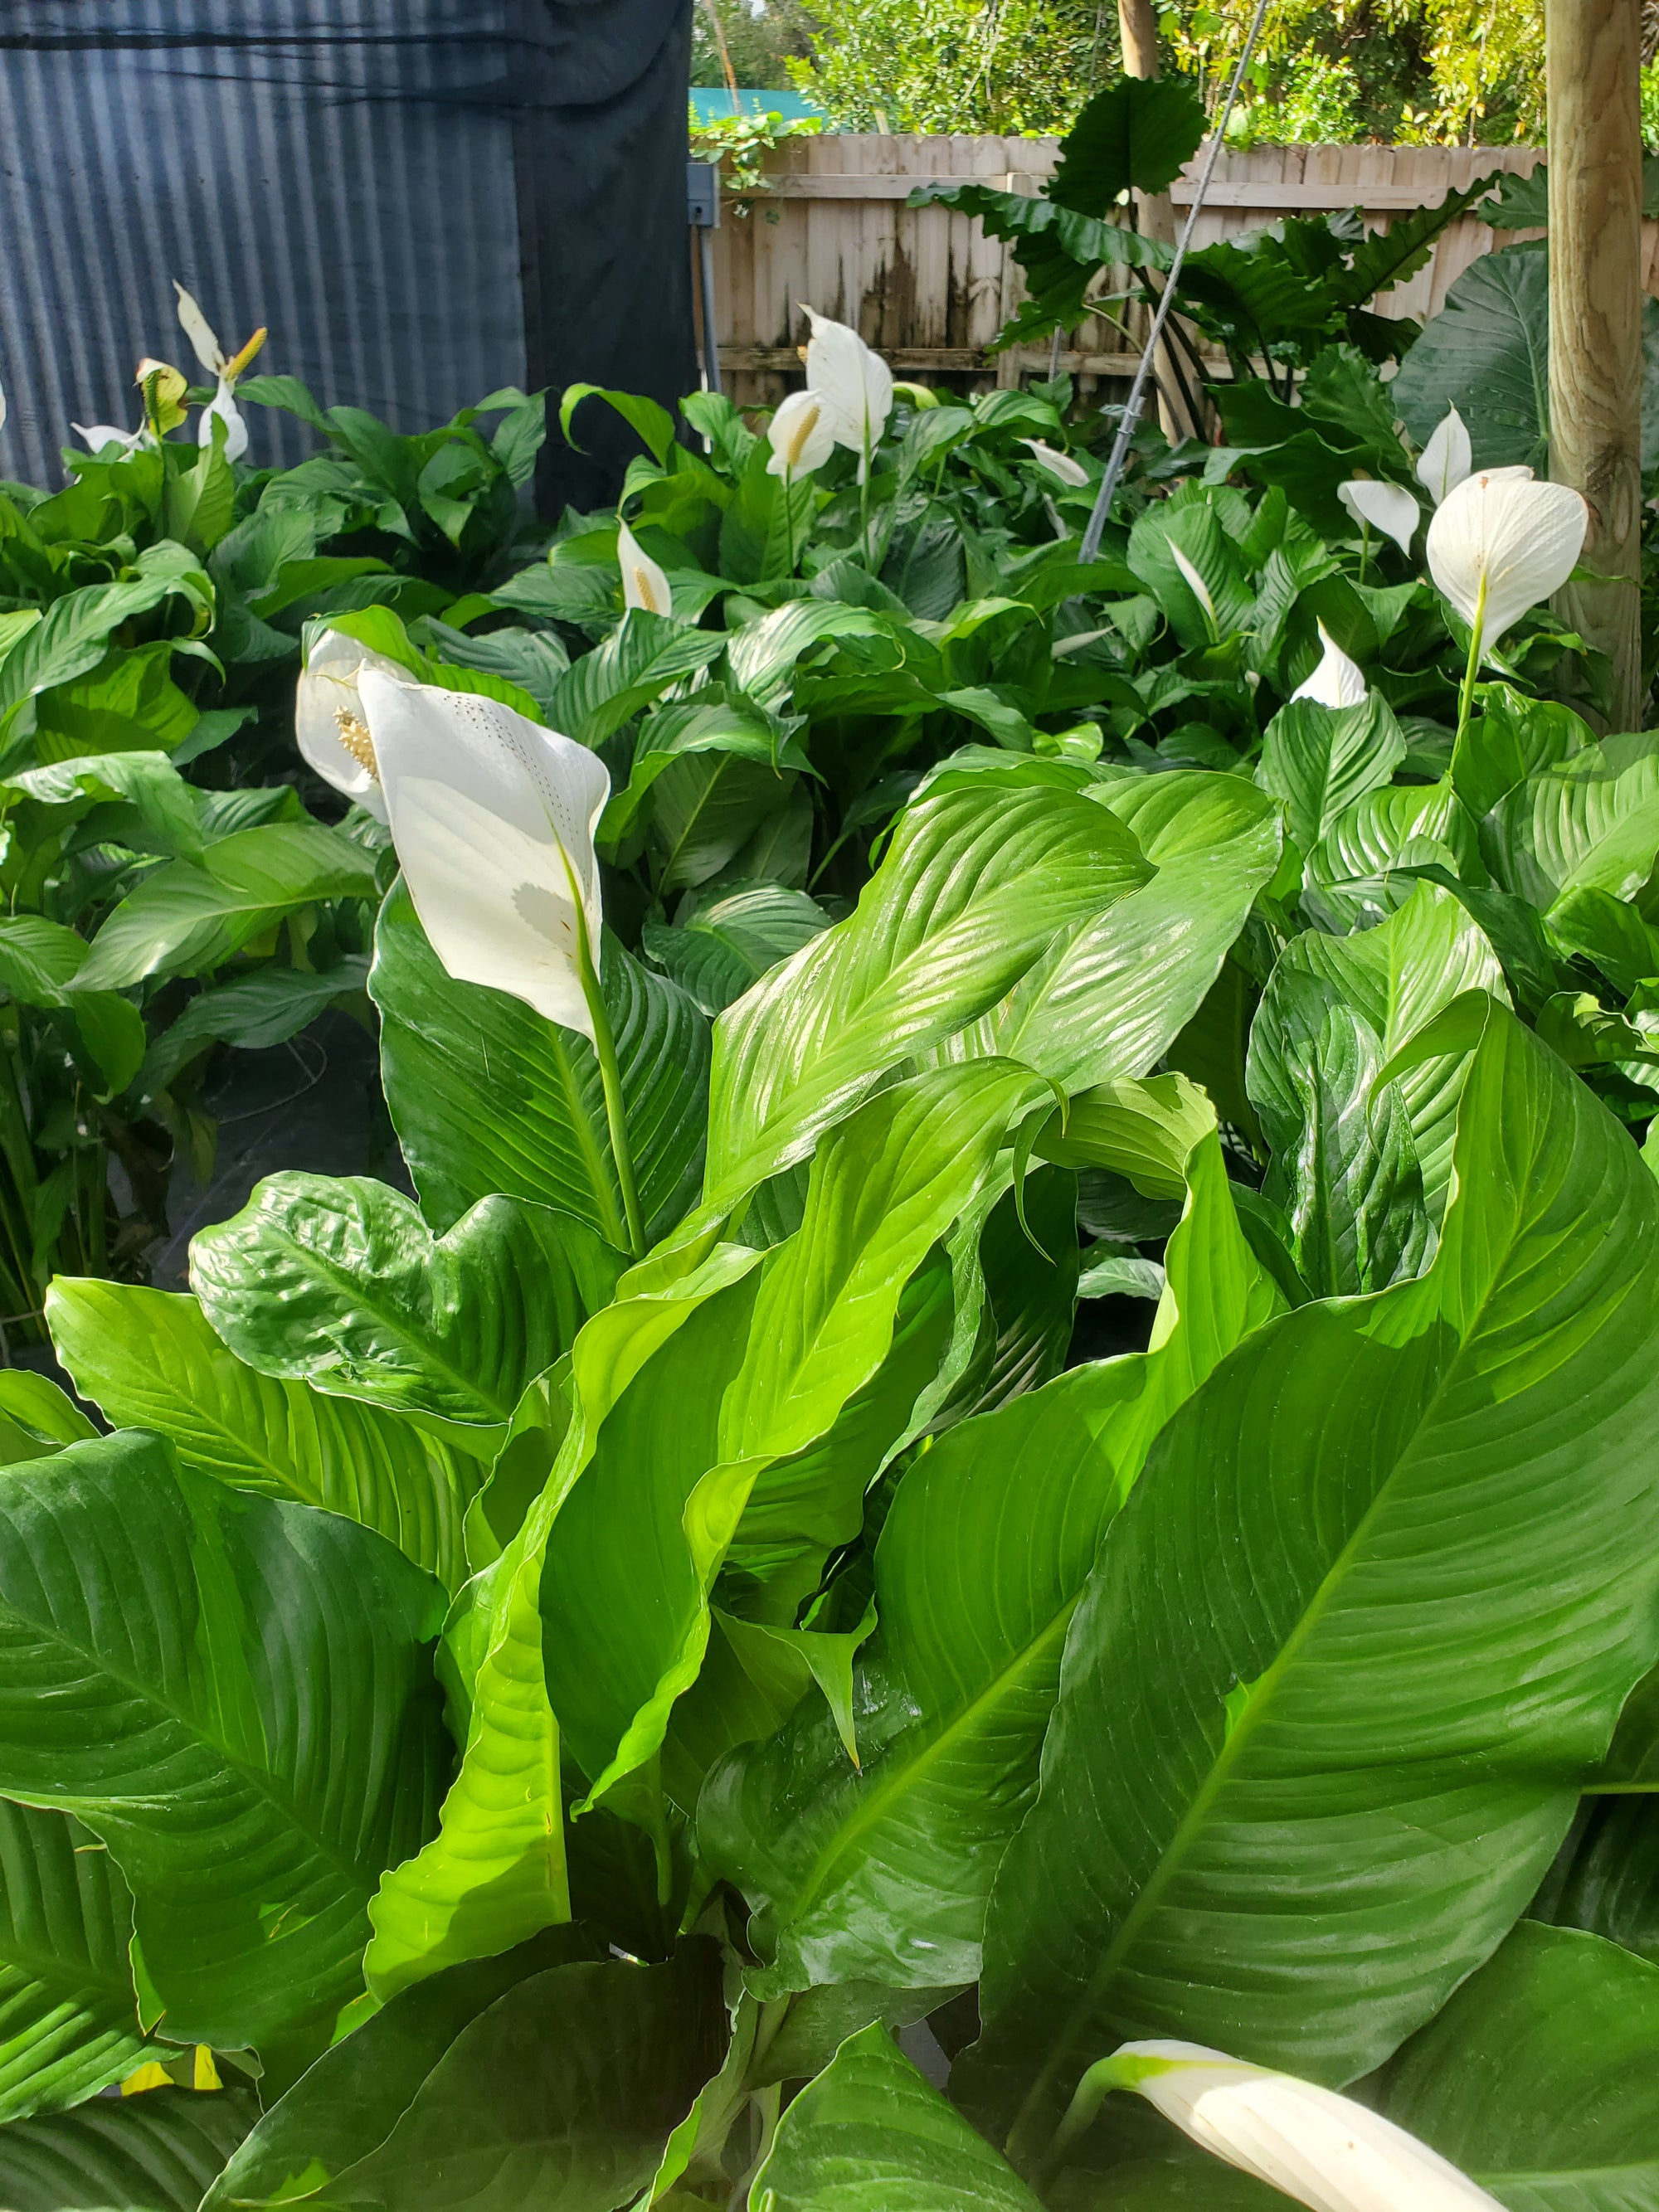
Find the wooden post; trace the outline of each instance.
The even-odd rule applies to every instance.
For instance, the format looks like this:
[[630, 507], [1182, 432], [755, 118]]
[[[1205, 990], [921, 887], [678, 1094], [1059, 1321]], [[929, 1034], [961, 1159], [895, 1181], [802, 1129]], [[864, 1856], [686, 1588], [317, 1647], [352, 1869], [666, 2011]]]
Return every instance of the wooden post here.
[[1641, 0], [1547, 0], [1549, 227], [1551, 475], [1583, 492], [1593, 511], [1584, 562], [1616, 582], [1570, 586], [1562, 595], [1561, 612], [1613, 663], [1611, 728], [1637, 728], [1643, 704], [1638, 624], [1641, 396], [1641, 142], [1639, 106]]
[[[1160, 75], [1157, 21], [1152, 0], [1118, 0], [1120, 35], [1124, 73], [1136, 78], [1155, 78]], [[1171, 372], [1170, 341], [1161, 339], [1154, 367], [1162, 427], [1172, 443], [1200, 433], [1200, 425], [1192, 421], [1181, 398], [1180, 386]], [[1169, 195], [1135, 193], [1138, 227], [1144, 236], [1173, 247], [1177, 234], [1174, 205]]]

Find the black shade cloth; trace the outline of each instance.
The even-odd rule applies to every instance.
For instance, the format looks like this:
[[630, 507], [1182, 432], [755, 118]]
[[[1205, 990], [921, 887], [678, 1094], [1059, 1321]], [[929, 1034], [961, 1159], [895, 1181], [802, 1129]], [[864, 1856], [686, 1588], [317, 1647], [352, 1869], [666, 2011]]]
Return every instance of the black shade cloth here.
[[[362, 405], [404, 431], [428, 427], [501, 386], [620, 385], [670, 402], [696, 381], [684, 190], [691, 0], [5, 0], [0, 31], [0, 373], [11, 411], [0, 436], [0, 475], [55, 486], [72, 422], [137, 425], [136, 361], [152, 353], [199, 375], [175, 317], [173, 277], [191, 289], [228, 350], [264, 322], [271, 336], [258, 369], [299, 375], [324, 403]], [[605, 500], [637, 442], [601, 408], [588, 406], [579, 425], [587, 459], [551, 439], [538, 489], [544, 511]], [[249, 407], [252, 462], [290, 464], [313, 447], [312, 434], [290, 418]]]

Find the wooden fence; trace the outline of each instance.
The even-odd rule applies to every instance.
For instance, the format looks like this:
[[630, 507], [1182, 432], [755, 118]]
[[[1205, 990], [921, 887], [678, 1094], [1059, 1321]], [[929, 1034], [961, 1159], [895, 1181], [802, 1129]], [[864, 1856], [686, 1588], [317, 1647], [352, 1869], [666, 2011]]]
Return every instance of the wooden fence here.
[[[728, 203], [714, 239], [717, 313], [725, 382], [740, 404], [775, 404], [799, 373], [797, 349], [805, 334], [801, 303], [854, 325], [902, 376], [973, 390], [1048, 373], [1048, 347], [990, 355], [987, 348], [1024, 293], [1020, 272], [1006, 246], [986, 237], [978, 222], [939, 205], [912, 210], [904, 204], [917, 183], [939, 177], [975, 178], [1010, 191], [1036, 191], [1053, 167], [1059, 142], [1015, 137], [848, 135], [789, 139], [776, 149], [764, 185], [739, 216]], [[1378, 226], [1496, 169], [1529, 173], [1538, 149], [1319, 146], [1223, 151], [1197, 231], [1200, 244], [1295, 214], [1358, 206]], [[1440, 310], [1449, 286], [1479, 254], [1513, 237], [1468, 217], [1448, 227], [1424, 270], [1376, 302], [1380, 313], [1422, 319]], [[1060, 365], [1090, 384], [1127, 376], [1134, 365], [1123, 333], [1096, 316], [1060, 349]], [[1647, 226], [1646, 275], [1651, 290], [1659, 257], [1659, 225]], [[1201, 151], [1172, 191], [1177, 210], [1189, 202]]]

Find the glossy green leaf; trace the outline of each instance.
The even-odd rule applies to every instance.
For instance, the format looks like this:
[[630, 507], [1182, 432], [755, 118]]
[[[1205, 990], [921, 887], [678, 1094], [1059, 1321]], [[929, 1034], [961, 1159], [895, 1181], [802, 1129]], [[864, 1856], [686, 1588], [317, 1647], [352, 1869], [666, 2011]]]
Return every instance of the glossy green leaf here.
[[863, 1771], [851, 1771], [829, 1717], [806, 1705], [772, 1741], [739, 1751], [711, 1777], [699, 1810], [700, 1844], [711, 1867], [744, 1892], [755, 1910], [749, 1936], [769, 1964], [760, 1987], [769, 1995], [822, 1981], [863, 1978], [921, 1984], [975, 1978], [986, 1899], [999, 1858], [1030, 1802], [1068, 1624], [1101, 1539], [1168, 1416], [1230, 1349], [1279, 1306], [1237, 1228], [1213, 1123], [1192, 1155], [1188, 1207], [1169, 1246], [1169, 1284], [1149, 1353], [1080, 1368], [943, 1434], [900, 1483], [876, 1552], [875, 1601], [881, 1628], [857, 1670], [854, 1715]]
[[1059, 939], [1123, 899], [1152, 874], [1133, 839], [1106, 811], [1066, 792], [1043, 789], [957, 790], [923, 799], [902, 817], [887, 855], [853, 915], [765, 976], [717, 1025], [711, 1096], [707, 1200], [726, 1206], [778, 1170], [807, 1156], [821, 1132], [853, 1109], [892, 1066], [934, 1045], [993, 1007]]
[[303, 1382], [268, 1377], [240, 1362], [216, 1335], [193, 1297], [92, 1279], [58, 1277], [48, 1293], [47, 1316], [56, 1350], [82, 1393], [118, 1426], [151, 1429], [171, 1441], [184, 1464], [237, 1490], [326, 1508], [380, 1534], [453, 1589], [465, 1575], [462, 1522], [477, 1470], [416, 1426], [372, 1407], [323, 1395]]
[[362, 846], [319, 823], [266, 823], [218, 840], [199, 861], [177, 860], [149, 876], [122, 902], [98, 932], [91, 953], [75, 979], [77, 990], [119, 989], [160, 971], [191, 975], [210, 969], [298, 908], [322, 901], [375, 896], [373, 857]]
[[1126, 189], [1153, 193], [1164, 191], [1201, 143], [1206, 124], [1200, 106], [1188, 86], [1179, 79], [1139, 78], [1124, 75], [1105, 86], [1086, 103], [1063, 143], [1061, 155], [1046, 189], [1049, 198], [1086, 215], [1105, 217]]
[[258, 2117], [258, 2102], [249, 2092], [204, 2093], [166, 2088], [119, 2100], [97, 2100], [68, 2112], [24, 2121], [0, 2130], [0, 2199], [10, 2212], [194, 2212], [205, 2190]]
[[874, 2024], [845, 2042], [830, 2067], [791, 2104], [750, 2193], [758, 2212], [1036, 2212], [1038, 2202], [1002, 2158], [897, 2050], [885, 2027]]
[[1149, 1073], [1201, 1006], [1278, 860], [1280, 835], [1272, 806], [1240, 778], [1178, 771], [1155, 776], [1131, 775], [1100, 787], [1098, 799], [1133, 836], [1158, 873], [1112, 910], [1056, 941], [1018, 984], [1005, 1006], [948, 1051], [989, 1048], [1031, 1065], [1070, 1091]]
[[609, 1301], [625, 1261], [585, 1224], [522, 1200], [498, 1196], [483, 1200], [439, 1239], [404, 1195], [366, 1178], [333, 1178], [289, 1172], [264, 1180], [240, 1215], [198, 1234], [191, 1247], [191, 1280], [209, 1323], [238, 1357], [263, 1373], [396, 1411], [428, 1415], [479, 1432], [458, 1439], [486, 1457], [499, 1445], [527, 1384], [567, 1352], [585, 1316]]
[[728, 750], [689, 752], [670, 762], [653, 783], [650, 842], [659, 865], [659, 889], [664, 895], [706, 883], [733, 859], [767, 818], [782, 811], [789, 802], [796, 779], [771, 765]]
[[1106, 1543], [1073, 1625], [1036, 1804], [999, 1871], [988, 1925], [982, 2039], [963, 2075], [975, 2110], [1024, 2159], [1040, 2152], [1083, 2066], [1123, 2039], [1173, 2034], [1338, 2085], [1373, 2066], [1432, 2014], [1524, 1907], [1572, 1817], [1578, 1773], [1604, 1751], [1621, 1702], [1654, 1657], [1653, 1475], [1631, 1445], [1653, 1419], [1659, 1306], [1659, 1193], [1622, 1129], [1543, 1047], [1495, 1006], [1462, 1091], [1452, 1204], [1431, 1271], [1369, 1299], [1303, 1306], [1247, 1340], [1175, 1415]]
[[[625, 1297], [592, 1317], [572, 1350], [577, 1419], [572, 1422], [551, 1474], [511, 1541], [470, 1587], [450, 1633], [450, 1656], [461, 1680], [467, 1733], [460, 1769], [441, 1808], [439, 1832], [415, 1858], [388, 1874], [371, 1909], [375, 1934], [365, 1962], [370, 1985], [381, 1998], [457, 1962], [503, 1950], [569, 1917], [560, 1729], [550, 1699], [540, 1597], [547, 1537], [586, 1440], [585, 1422], [597, 1428], [652, 1355], [700, 1321], [704, 1305], [753, 1270], [759, 1255], [739, 1248], [720, 1248], [697, 1269], [674, 1276], [662, 1290]], [[658, 1410], [670, 1437], [689, 1408], [665, 1398]], [[707, 1358], [691, 1362], [690, 1390], [702, 1388]], [[606, 1564], [614, 1580], [634, 1554], [620, 1550]]]
[[808, 894], [775, 884], [752, 884], [704, 899], [680, 926], [647, 922], [641, 936], [647, 956], [690, 994], [707, 1015], [719, 1015], [774, 965], [795, 953], [830, 925], [830, 917]]
[[381, 2145], [337, 2178], [332, 2190], [343, 2202], [383, 2206], [386, 2212], [518, 2212], [529, 2204], [556, 2205], [561, 2212], [613, 2212], [652, 2180], [668, 2137], [720, 2063], [729, 2029], [715, 1946], [695, 1938], [664, 1966], [614, 1960], [564, 1964], [519, 1982], [455, 2035]]
[[1368, 2087], [1369, 2101], [1461, 2167], [1514, 2212], [1649, 2212], [1659, 2204], [1659, 1968], [1593, 1935], [1544, 1928], [1523, 1920], [1490, 1960], [1457, 1990], [1436, 2020], [1415, 2036]]
[[903, 1285], [987, 1177], [1012, 1117], [1032, 1095], [1027, 1071], [992, 1061], [914, 1078], [877, 1095], [836, 1131], [815, 1159], [801, 1229], [769, 1255], [756, 1275], [704, 1307], [653, 1360], [568, 1462], [573, 1480], [548, 1540], [540, 1592], [550, 1698], [594, 1797], [654, 1755], [673, 1702], [696, 1679], [709, 1632], [708, 1592], [763, 1468], [822, 1437], [888, 1354]]
[[636, 608], [629, 608], [613, 635], [602, 646], [578, 659], [559, 682], [548, 704], [550, 726], [585, 744], [597, 747], [638, 712], [684, 677], [707, 668], [726, 648], [725, 635]]
[[1309, 933], [1294, 939], [1279, 960], [1253, 1024], [1248, 1071], [1249, 1089], [1273, 1154], [1264, 1194], [1285, 1210], [1291, 1229], [1291, 1253], [1302, 1278], [1317, 1297], [1376, 1290], [1419, 1268], [1431, 1249], [1449, 1182], [1458, 1100], [1468, 1063], [1467, 1053], [1435, 1055], [1378, 1087], [1382, 1066], [1465, 990], [1505, 997], [1501, 966], [1489, 943], [1451, 895], [1423, 883], [1384, 924], [1344, 939]]
[[[391, 894], [379, 920], [370, 990], [382, 1013], [382, 1073], [389, 1109], [428, 1220], [445, 1231], [482, 1199], [501, 1192], [574, 1216], [619, 1249], [629, 1241], [611, 1150], [598, 1059], [587, 1041], [506, 994], [451, 979], [440, 965], [400, 884]], [[648, 1234], [659, 1235], [679, 1216], [701, 1160], [709, 1046], [707, 1024], [690, 998], [606, 942], [603, 988], [616, 1039], [634, 1166]]]
[[0, 1465], [44, 1455], [69, 1443], [97, 1435], [95, 1427], [55, 1382], [24, 1369], [0, 1369]]
[[1482, 848], [1502, 885], [1544, 912], [1577, 890], [1602, 890], [1620, 900], [1632, 898], [1647, 879], [1659, 850], [1659, 749], [1647, 734], [1611, 738], [1585, 747], [1531, 776], [1498, 803], [1482, 830]]
[[127, 1949], [131, 1930], [131, 1899], [118, 1869], [100, 1842], [70, 1814], [0, 1801], [0, 2124], [76, 2103], [136, 2069], [151, 2052], [139, 2024]]
[[1285, 802], [1289, 833], [1302, 852], [1310, 853], [1347, 809], [1366, 794], [1387, 786], [1406, 754], [1406, 743], [1392, 710], [1379, 692], [1371, 692], [1357, 706], [1333, 708], [1310, 699], [1293, 699], [1275, 715], [1264, 737], [1257, 780], [1261, 787]]
[[203, 2212], [234, 2212], [234, 2208], [290, 2203], [300, 2192], [321, 2191], [336, 2175], [377, 2150], [416, 2100], [427, 2078], [465, 2029], [508, 1990], [532, 1976], [593, 1954], [591, 1942], [568, 1928], [549, 1933], [511, 1952], [451, 1969], [393, 1998], [324, 2053], [265, 2113], [208, 2192]]
[[149, 548], [149, 558], [139, 563], [147, 572], [120, 581], [94, 585], [66, 592], [52, 604], [0, 662], [0, 722], [24, 699], [92, 672], [104, 657], [112, 632], [135, 616], [149, 611], [174, 592], [192, 593], [187, 558], [182, 548], [164, 544]]
[[441, 1620], [442, 1591], [382, 1540], [338, 1516], [236, 1494], [179, 1465], [159, 1437], [120, 1433], [0, 1474], [0, 1790], [23, 1802], [72, 1811], [114, 1852], [133, 1892], [137, 1939], [165, 2033], [231, 2048], [299, 2030], [322, 2033], [358, 1990], [368, 1899], [382, 1868], [417, 1847], [433, 1816], [447, 1755], [426, 1644]]

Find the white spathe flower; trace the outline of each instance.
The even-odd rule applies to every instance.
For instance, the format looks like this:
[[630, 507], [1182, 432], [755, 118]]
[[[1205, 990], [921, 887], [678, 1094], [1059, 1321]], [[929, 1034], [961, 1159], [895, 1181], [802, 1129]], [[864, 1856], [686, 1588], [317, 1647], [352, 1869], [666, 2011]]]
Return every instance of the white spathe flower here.
[[1437, 587], [1489, 648], [1529, 609], [1547, 599], [1566, 581], [1580, 557], [1589, 524], [1589, 507], [1581, 494], [1567, 486], [1534, 480], [1529, 469], [1508, 467], [1470, 476], [1446, 496], [1430, 523], [1426, 540], [1428, 566]]
[[1362, 703], [1368, 694], [1364, 676], [1357, 664], [1340, 647], [1320, 621], [1317, 626], [1323, 649], [1322, 659], [1313, 672], [1291, 696], [1292, 700], [1307, 699], [1332, 708], [1349, 708]]
[[1376, 530], [1399, 545], [1407, 556], [1421, 515], [1417, 498], [1404, 487], [1383, 482], [1358, 478], [1346, 482], [1337, 487], [1337, 497], [1358, 524]]
[[342, 632], [330, 629], [314, 639], [296, 687], [295, 710], [295, 743], [307, 763], [333, 787], [384, 823], [388, 817], [377, 775], [358, 681], [365, 669], [393, 677], [403, 674], [395, 662]]
[[625, 522], [618, 521], [617, 553], [621, 568], [624, 606], [667, 617], [672, 615], [672, 592], [665, 571], [643, 550]]
[[1356, 2101], [1291, 2075], [1240, 2062], [1218, 2051], [1175, 2040], [1125, 2044], [1108, 2063], [1123, 2087], [1132, 2087], [1205, 2149], [1318, 2212], [1499, 2212], [1497, 2200], [1419, 2139]]
[[1088, 470], [1070, 454], [1052, 447], [1040, 439], [1026, 438], [1018, 441], [1029, 448], [1039, 465], [1065, 486], [1073, 489], [1086, 485], [1090, 480]]
[[1200, 572], [1178, 545], [1170, 539], [1169, 550], [1180, 573], [1204, 611], [1214, 632], [1217, 626], [1216, 609], [1212, 595]]
[[129, 432], [117, 426], [104, 424], [86, 426], [72, 422], [70, 427], [92, 454], [100, 454], [112, 443], [128, 454], [142, 445], [153, 442], [148, 424], [143, 424], [136, 431]]
[[816, 471], [830, 459], [836, 443], [834, 420], [821, 394], [809, 390], [789, 393], [774, 414], [766, 433], [772, 451], [767, 471], [775, 476], [802, 477]]
[[806, 388], [818, 398], [829, 417], [834, 441], [867, 458], [880, 440], [893, 404], [894, 380], [889, 366], [854, 330], [803, 307], [812, 329], [805, 356]]
[[236, 381], [263, 346], [268, 332], [262, 325], [234, 356], [228, 357], [195, 298], [175, 279], [179, 318], [200, 364], [216, 378], [215, 398], [203, 411], [198, 424], [198, 443], [204, 447], [211, 444], [216, 418], [225, 424], [224, 453], [228, 461], [240, 459], [246, 451], [249, 438], [246, 424], [233, 399]]
[[423, 685], [374, 669], [362, 671], [359, 688], [396, 851], [416, 912], [439, 958], [451, 976], [506, 991], [562, 1025], [595, 1037], [586, 988], [599, 973], [602, 906], [594, 836], [611, 787], [605, 768], [589, 749], [489, 698]]
[[1452, 406], [1437, 427], [1421, 453], [1417, 464], [1417, 475], [1437, 505], [1472, 473], [1473, 462], [1470, 436], [1455, 406]]

